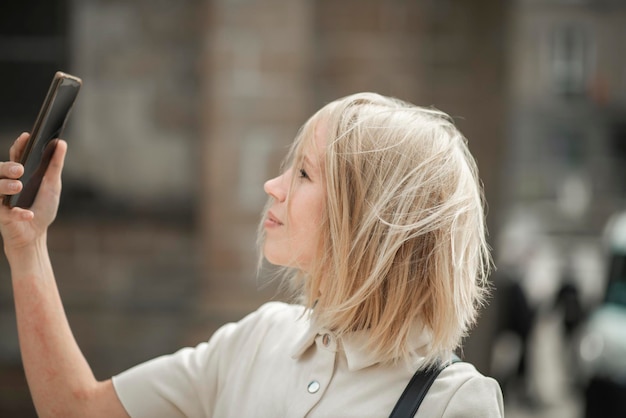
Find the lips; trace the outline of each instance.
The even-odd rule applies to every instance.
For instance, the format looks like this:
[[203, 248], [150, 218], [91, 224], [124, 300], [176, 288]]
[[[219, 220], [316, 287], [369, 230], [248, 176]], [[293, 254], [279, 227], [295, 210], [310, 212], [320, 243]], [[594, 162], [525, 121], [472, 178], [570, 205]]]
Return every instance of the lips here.
[[269, 224], [280, 226], [284, 224], [270, 211], [269, 210], [267, 217], [266, 223], [271, 223]]

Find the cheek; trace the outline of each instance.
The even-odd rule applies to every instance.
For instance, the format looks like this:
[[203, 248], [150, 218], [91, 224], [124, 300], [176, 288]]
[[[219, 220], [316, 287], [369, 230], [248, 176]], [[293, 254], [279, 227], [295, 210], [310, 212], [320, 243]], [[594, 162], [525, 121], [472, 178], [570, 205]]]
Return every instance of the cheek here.
[[323, 221], [323, 212], [325, 209], [325, 205], [316, 199], [306, 199], [293, 206], [290, 218], [289, 231], [289, 237], [293, 250], [301, 253], [305, 253], [310, 256], [318, 252], [318, 248], [320, 244], [321, 229]]
[[306, 229], [309, 237], [310, 238], [309, 242], [317, 248], [320, 244], [320, 238], [322, 234], [322, 230], [324, 223], [324, 216], [325, 206], [324, 202], [316, 201], [309, 204], [308, 208], [309, 212], [309, 216], [307, 220], [307, 225]]
[[324, 212], [326, 209], [324, 200], [322, 195], [319, 193], [312, 196], [308, 199], [304, 201], [302, 201], [299, 210], [299, 212], [305, 216], [300, 218], [300, 223], [306, 223], [309, 227], [314, 226], [316, 227], [315, 230], [319, 229], [321, 221], [322, 221]]

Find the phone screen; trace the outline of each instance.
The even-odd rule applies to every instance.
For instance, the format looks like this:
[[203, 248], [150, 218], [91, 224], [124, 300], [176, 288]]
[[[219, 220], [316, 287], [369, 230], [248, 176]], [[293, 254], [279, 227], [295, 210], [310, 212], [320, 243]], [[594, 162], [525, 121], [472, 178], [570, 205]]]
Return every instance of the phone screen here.
[[24, 151], [21, 162], [24, 166], [24, 173], [21, 179], [23, 186], [22, 191], [18, 194], [5, 197], [5, 204], [11, 207], [17, 206], [28, 209], [33, 203], [39, 189], [41, 182], [55, 149], [58, 139], [61, 135], [82, 83], [80, 79], [57, 71], [31, 133], [31, 137]]

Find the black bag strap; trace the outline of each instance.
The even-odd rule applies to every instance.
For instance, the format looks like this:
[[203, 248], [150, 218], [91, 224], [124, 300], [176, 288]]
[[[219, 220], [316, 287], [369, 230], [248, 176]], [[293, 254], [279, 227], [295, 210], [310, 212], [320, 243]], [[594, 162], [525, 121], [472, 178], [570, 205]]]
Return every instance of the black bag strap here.
[[[449, 363], [444, 364], [438, 363], [437, 364], [424, 370], [417, 370], [406, 387], [391, 413], [390, 418], [413, 418], [418, 410], [424, 398], [435, 380], [440, 373]], [[455, 363], [461, 361], [459, 357], [453, 355], [451, 363]]]

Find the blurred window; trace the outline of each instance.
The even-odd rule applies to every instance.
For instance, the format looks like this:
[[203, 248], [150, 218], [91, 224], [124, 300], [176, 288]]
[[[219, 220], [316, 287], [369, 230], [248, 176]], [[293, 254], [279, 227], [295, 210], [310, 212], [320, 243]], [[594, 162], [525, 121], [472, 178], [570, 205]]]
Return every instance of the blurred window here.
[[30, 130], [44, 98], [55, 71], [66, 69], [69, 51], [68, 38], [69, 9], [67, 0], [33, 0], [31, 1], [3, 1], [0, 17], [0, 76], [2, 81], [0, 128], [4, 133], [11, 130]]
[[556, 26], [553, 30], [551, 42], [551, 65], [553, 82], [556, 92], [564, 96], [579, 96], [585, 93], [587, 86], [587, 80], [589, 71], [588, 67], [590, 48], [589, 35], [585, 28], [580, 25], [571, 23]]

